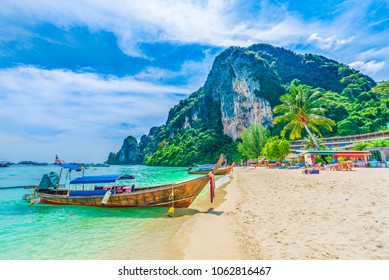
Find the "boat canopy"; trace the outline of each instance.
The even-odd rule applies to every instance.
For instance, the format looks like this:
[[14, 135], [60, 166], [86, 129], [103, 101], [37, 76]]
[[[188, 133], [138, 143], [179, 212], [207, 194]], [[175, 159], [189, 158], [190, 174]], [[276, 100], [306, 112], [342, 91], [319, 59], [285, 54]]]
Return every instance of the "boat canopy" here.
[[82, 184], [101, 183], [112, 183], [118, 180], [131, 179], [135, 179], [135, 177], [131, 175], [111, 174], [113, 175], [109, 175], [89, 176], [85, 176], [77, 178], [71, 181], [70, 184]]
[[213, 170], [215, 166], [215, 164], [205, 164], [201, 165], [197, 165], [198, 168], [201, 169], [206, 169]]
[[80, 171], [84, 169], [85, 169], [85, 167], [75, 164], [57, 164], [58, 166], [72, 170]]

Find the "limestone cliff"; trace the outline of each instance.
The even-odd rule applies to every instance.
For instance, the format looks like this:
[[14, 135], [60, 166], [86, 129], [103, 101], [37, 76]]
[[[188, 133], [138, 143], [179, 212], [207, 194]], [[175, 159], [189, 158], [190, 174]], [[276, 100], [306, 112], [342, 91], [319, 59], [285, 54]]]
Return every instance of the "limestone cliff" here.
[[[245, 52], [240, 49], [234, 49], [228, 57], [221, 56], [217, 58], [209, 75], [204, 87], [207, 96], [220, 103], [220, 107], [221, 121], [223, 128], [223, 132], [231, 137], [235, 140], [240, 137], [241, 131], [246, 128], [252, 123], [265, 124], [263, 125], [268, 126], [272, 124], [273, 116], [270, 102], [281, 95], [285, 91], [281, 86], [279, 77], [265, 60], [253, 52]], [[268, 94], [272, 98], [265, 98]]]

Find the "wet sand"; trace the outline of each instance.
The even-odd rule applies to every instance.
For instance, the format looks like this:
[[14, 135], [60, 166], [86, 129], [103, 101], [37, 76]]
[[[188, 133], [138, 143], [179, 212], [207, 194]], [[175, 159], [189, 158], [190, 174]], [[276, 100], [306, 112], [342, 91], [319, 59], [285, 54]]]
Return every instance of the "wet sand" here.
[[211, 205], [208, 196], [199, 197], [190, 208], [196, 213], [183, 222], [174, 239], [176, 250], [174, 255], [170, 255], [169, 259], [240, 259], [244, 260], [263, 259], [286, 260], [296, 259], [307, 260], [337, 259], [348, 260], [366, 260], [389, 259], [389, 169], [382, 168], [374, 169], [355, 169], [351, 171], [322, 171], [318, 174], [307, 175], [298, 170], [289, 170], [261, 168], [242, 168], [234, 168], [230, 183], [224, 184], [216, 189], [216, 201]]

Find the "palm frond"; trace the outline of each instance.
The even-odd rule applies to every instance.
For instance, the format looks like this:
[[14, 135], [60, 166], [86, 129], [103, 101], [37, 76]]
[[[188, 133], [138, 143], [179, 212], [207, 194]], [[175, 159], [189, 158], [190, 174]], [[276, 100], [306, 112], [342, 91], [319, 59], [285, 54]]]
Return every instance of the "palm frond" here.
[[280, 97], [281, 104], [276, 106], [273, 110], [275, 114], [281, 114], [274, 118], [274, 124], [285, 122], [287, 123], [280, 134], [283, 136], [290, 130], [289, 139], [301, 138], [302, 128], [306, 125], [318, 134], [321, 135], [319, 128], [320, 126], [327, 130], [332, 131], [332, 127], [336, 123], [332, 120], [324, 116], [327, 109], [323, 108], [322, 105], [324, 101], [323, 92], [319, 90], [314, 90], [310, 87], [305, 85], [299, 85], [297, 86], [292, 83], [290, 86], [290, 92]]

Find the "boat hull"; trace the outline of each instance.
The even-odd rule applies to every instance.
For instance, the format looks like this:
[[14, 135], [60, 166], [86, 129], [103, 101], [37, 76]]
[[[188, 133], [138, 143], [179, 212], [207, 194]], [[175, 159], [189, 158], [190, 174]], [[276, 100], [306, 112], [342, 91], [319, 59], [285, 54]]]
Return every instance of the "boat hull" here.
[[202, 177], [198, 178], [173, 184], [157, 186], [146, 188], [140, 188], [130, 193], [120, 193], [111, 195], [106, 205], [102, 206], [102, 202], [104, 195], [88, 196], [77, 196], [65, 194], [60, 195], [41, 192], [36, 193], [40, 198], [40, 203], [45, 204], [68, 205], [79, 205], [101, 207], [124, 207], [128, 208], [143, 207], [171, 207], [173, 206], [177, 208], [189, 207], [210, 180], [206, 175]]

